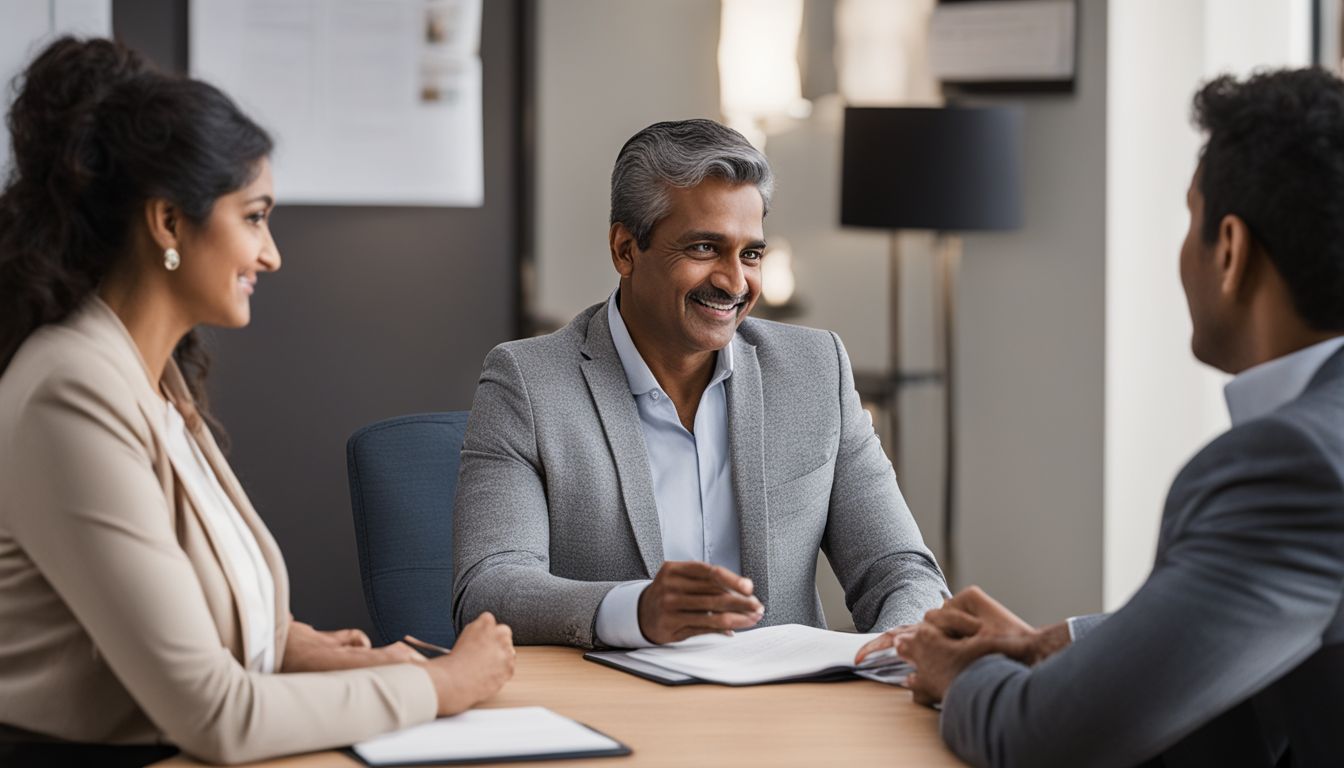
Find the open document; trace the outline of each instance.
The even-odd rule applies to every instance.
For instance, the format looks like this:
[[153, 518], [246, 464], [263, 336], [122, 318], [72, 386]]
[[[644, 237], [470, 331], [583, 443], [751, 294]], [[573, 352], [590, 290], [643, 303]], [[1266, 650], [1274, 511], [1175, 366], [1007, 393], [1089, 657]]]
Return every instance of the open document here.
[[545, 760], [629, 755], [631, 751], [624, 745], [586, 726], [541, 707], [478, 709], [374, 738], [355, 745], [352, 752], [370, 766], [389, 766]]
[[777, 682], [847, 678], [859, 675], [887, 683], [901, 684], [910, 666], [890, 652], [877, 654], [858, 667], [852, 661], [863, 644], [879, 635], [834, 632], [796, 624], [790, 624], [738, 632], [731, 636], [716, 634], [703, 635], [673, 644], [638, 650], [588, 653], [584, 657], [665, 684], [708, 682], [730, 685], [751, 685]]

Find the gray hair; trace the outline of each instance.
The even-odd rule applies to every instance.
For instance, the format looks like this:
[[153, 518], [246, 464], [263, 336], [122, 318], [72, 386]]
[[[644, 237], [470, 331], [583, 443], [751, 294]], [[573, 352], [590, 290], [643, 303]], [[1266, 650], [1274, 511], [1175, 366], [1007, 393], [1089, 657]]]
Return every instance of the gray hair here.
[[668, 187], [691, 188], [713, 175], [733, 184], [754, 184], [761, 194], [764, 212], [768, 213], [774, 184], [774, 177], [765, 156], [735, 130], [706, 118], [655, 123], [640, 131], [627, 141], [619, 153], [612, 173], [610, 224], [621, 223], [629, 229], [641, 250], [649, 248], [654, 227], [668, 213], [670, 206]]

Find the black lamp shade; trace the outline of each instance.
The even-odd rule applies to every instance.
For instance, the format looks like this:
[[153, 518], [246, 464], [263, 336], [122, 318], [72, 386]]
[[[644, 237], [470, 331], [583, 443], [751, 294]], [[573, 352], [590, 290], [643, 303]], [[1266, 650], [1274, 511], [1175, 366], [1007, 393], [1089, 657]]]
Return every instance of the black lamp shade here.
[[868, 108], [845, 108], [841, 194], [841, 225], [890, 229], [926, 229], [948, 231], [1015, 229], [1021, 225], [1022, 113], [1016, 108]]

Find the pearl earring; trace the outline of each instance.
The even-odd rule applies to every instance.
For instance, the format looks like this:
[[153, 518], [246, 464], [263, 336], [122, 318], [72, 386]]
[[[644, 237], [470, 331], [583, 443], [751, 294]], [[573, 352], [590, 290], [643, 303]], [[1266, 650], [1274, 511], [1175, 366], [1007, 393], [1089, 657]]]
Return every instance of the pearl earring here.
[[164, 255], [164, 265], [167, 270], [172, 271], [177, 270], [180, 265], [181, 261], [180, 255], [176, 249], [170, 247], [165, 250]]

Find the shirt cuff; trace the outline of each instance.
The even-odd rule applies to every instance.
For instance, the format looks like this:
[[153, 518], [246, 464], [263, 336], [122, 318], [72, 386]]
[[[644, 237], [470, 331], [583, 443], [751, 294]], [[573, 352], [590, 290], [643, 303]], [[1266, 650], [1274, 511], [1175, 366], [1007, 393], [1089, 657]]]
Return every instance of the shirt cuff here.
[[1075, 623], [1079, 617], [1075, 616], [1066, 618], [1066, 623], [1070, 644], [1076, 642]]
[[603, 599], [598, 608], [596, 620], [596, 633], [599, 641], [605, 645], [618, 648], [640, 648], [651, 647], [655, 645], [645, 638], [640, 628], [638, 618], [638, 602], [643, 591], [652, 581], [646, 580], [624, 582], [610, 590]]

